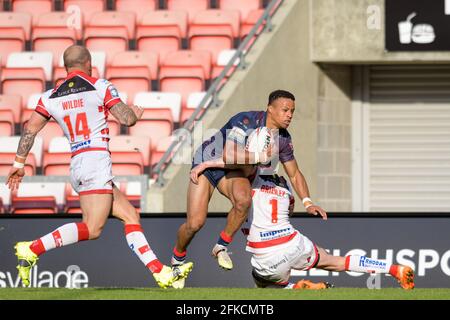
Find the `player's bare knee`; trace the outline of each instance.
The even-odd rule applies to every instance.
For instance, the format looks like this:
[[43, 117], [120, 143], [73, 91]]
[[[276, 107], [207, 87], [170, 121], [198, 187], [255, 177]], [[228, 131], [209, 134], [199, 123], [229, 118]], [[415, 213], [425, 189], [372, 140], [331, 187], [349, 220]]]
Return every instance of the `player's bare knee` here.
[[250, 194], [244, 193], [240, 193], [236, 195], [235, 195], [233, 204], [234, 208], [237, 212], [243, 216], [246, 216], [247, 214], [248, 209], [251, 207], [252, 201]]
[[186, 228], [188, 232], [194, 234], [198, 232], [203, 226], [205, 222], [205, 220], [203, 219], [192, 219], [194, 220], [189, 220], [186, 225]]

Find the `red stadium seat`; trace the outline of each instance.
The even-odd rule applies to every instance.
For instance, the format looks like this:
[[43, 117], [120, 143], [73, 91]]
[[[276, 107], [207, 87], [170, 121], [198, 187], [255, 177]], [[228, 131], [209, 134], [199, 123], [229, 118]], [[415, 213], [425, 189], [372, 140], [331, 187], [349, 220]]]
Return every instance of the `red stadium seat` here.
[[116, 152], [111, 152], [112, 164], [112, 172], [114, 176], [127, 175], [139, 175], [144, 174], [143, 158], [141, 153], [135, 151], [127, 152]]
[[37, 22], [39, 15], [46, 13], [51, 12], [53, 8], [52, 0], [13, 0], [12, 5], [12, 11], [17, 12], [23, 12], [31, 14], [33, 23]]
[[135, 38], [135, 15], [130, 12], [101, 12], [93, 14], [91, 21], [85, 29], [84, 37], [86, 46], [92, 51], [106, 51], [106, 56], [107, 64], [111, 63], [112, 59], [118, 52], [122, 52], [128, 50], [128, 45], [129, 39]]
[[1, 57], [0, 65], [5, 66], [10, 53], [24, 51], [26, 40], [30, 40], [31, 28], [31, 15], [27, 13], [5, 12], [0, 12], [0, 59]]
[[[7, 153], [16, 154], [17, 147], [21, 136], [16, 136], [6, 137], [0, 136], [0, 153]], [[34, 158], [35, 168], [40, 167], [42, 162], [43, 142], [41, 137], [37, 136], [34, 141], [33, 146], [30, 151], [29, 156], [30, 157], [32, 153]]]
[[127, 51], [126, 51], [116, 54], [113, 59], [109, 67], [145, 67], [149, 70], [152, 80], [156, 80], [158, 75], [158, 55], [153, 52]]
[[169, 10], [184, 11], [188, 12], [189, 16], [189, 22], [192, 22], [198, 12], [204, 10], [208, 9], [209, 0], [192, 0], [188, 1], [184, 0], [167, 0], [167, 7]]
[[176, 92], [180, 94], [182, 98], [182, 107], [186, 106], [188, 95], [193, 92], [204, 91], [205, 89], [205, 81], [201, 77], [201, 72], [196, 76], [184, 77], [180, 77], [171, 75], [167, 75], [161, 72], [160, 81], [160, 88], [162, 92]]
[[[168, 137], [172, 134], [173, 128], [173, 123], [167, 118], [167, 112], [171, 113], [169, 109], [165, 109], [155, 110], [145, 109], [142, 117], [134, 127], [130, 127], [130, 136], [139, 137], [147, 137], [154, 141], [151, 148], [155, 148], [159, 141]], [[164, 116], [163, 110], [165, 110], [166, 114]]]
[[23, 52], [19, 53], [13, 53], [8, 56], [7, 67], [3, 69], [1, 79], [3, 94], [12, 95], [21, 95], [23, 104], [27, 103], [29, 96], [34, 93], [45, 91], [45, 82], [51, 80], [52, 74], [52, 54], [45, 52]]
[[133, 12], [136, 16], [138, 24], [141, 20], [143, 15], [150, 11], [152, 11], [156, 10], [157, 6], [157, 1], [159, 0], [116, 0], [116, 10], [122, 12]]
[[[180, 124], [184, 124], [184, 122], [188, 120], [198, 106], [199, 106], [206, 94], [206, 92], [194, 92], [189, 95], [186, 107], [182, 109]], [[212, 101], [211, 97], [203, 106], [203, 108], [206, 108]], [[203, 110], [198, 114], [197, 118], [201, 116], [203, 112]]]
[[[141, 156], [141, 160], [139, 163], [140, 166], [148, 166], [150, 162], [151, 148], [151, 139], [147, 136], [137, 137], [139, 136], [118, 136], [112, 137], [109, 143], [109, 149], [112, 154], [123, 153], [137, 153]], [[136, 157], [131, 154], [131, 158], [136, 159]], [[116, 161], [119, 157], [115, 157]], [[114, 163], [114, 157], [112, 162]]]
[[212, 62], [211, 59], [211, 55], [209, 51], [180, 50], [175, 52], [169, 53], [164, 61], [161, 65], [161, 73], [166, 77], [170, 75], [182, 77], [197, 77], [199, 70], [203, 72], [202, 79], [210, 79]]
[[219, 0], [219, 8], [223, 10], [237, 10], [240, 12], [241, 22], [243, 22], [247, 17], [251, 10], [257, 10], [261, 8], [261, 0], [244, 0], [246, 1], [238, 0]]
[[[64, 11], [69, 12], [67, 11], [75, 13], [79, 10], [81, 11], [84, 25], [89, 23], [93, 14], [95, 13], [104, 11], [106, 9], [104, 0], [64, 0]], [[75, 9], [77, 10], [70, 10]]]
[[5, 110], [10, 111], [13, 113], [14, 123], [18, 125], [21, 121], [22, 105], [22, 99], [20, 95], [0, 95], [0, 110]]
[[[10, 170], [15, 158], [16, 152], [1, 152], [0, 150], [0, 176], [7, 176]], [[30, 153], [27, 157], [24, 168], [25, 170], [25, 174], [28, 176], [32, 176], [36, 174], [36, 161], [34, 155], [35, 154]]]
[[[264, 13], [264, 9], [256, 9], [258, 10], [253, 10], [249, 12], [248, 16], [245, 19], [241, 25], [240, 38], [242, 39], [246, 37], [250, 32], [250, 31], [261, 17]], [[264, 24], [257, 30], [257, 35], [263, 30], [264, 26]]]
[[[220, 74], [227, 65], [236, 52], [235, 48], [228, 50], [224, 50], [220, 52], [218, 58], [213, 67], [212, 75], [211, 78], [214, 79], [220, 75]], [[229, 77], [233, 72], [240, 61], [238, 57], [235, 61], [232, 68], [227, 72], [226, 77]]]
[[158, 54], [162, 62], [167, 53], [179, 50], [181, 47], [181, 39], [186, 38], [187, 34], [188, 17], [186, 12], [180, 11], [173, 11], [159, 10], [152, 12], [147, 12], [142, 18], [141, 22], [137, 27], [137, 32], [136, 36], [138, 50], [146, 52], [154, 52]]
[[43, 168], [43, 174], [46, 175], [69, 176], [70, 172], [71, 151], [69, 141], [64, 137], [56, 137], [50, 140], [48, 152], [44, 152], [42, 170]]
[[[179, 120], [181, 109], [181, 96], [179, 93], [159, 92], [141, 92], [136, 95], [133, 103], [142, 107], [146, 109], [156, 109], [160, 114], [158, 117], [157, 113], [152, 113], [151, 114], [149, 110], [147, 114], [149, 119], [168, 120], [171, 124], [171, 131], [173, 128], [173, 121], [178, 122]], [[168, 109], [170, 112], [166, 113]]]
[[43, 69], [39, 68], [6, 68], [2, 70], [1, 79], [3, 94], [10, 95], [20, 95], [22, 99], [22, 103], [28, 101], [29, 96], [37, 92], [41, 92], [45, 91], [45, 75]]
[[213, 61], [216, 61], [220, 51], [233, 48], [234, 44], [234, 38], [239, 37], [240, 23], [240, 15], [238, 11], [219, 10], [213, 9], [204, 11], [198, 13], [190, 26], [189, 33], [189, 45], [191, 50], [210, 50], [213, 56]]
[[119, 91], [127, 93], [127, 97], [132, 101], [136, 93], [142, 91], [147, 91], [151, 90], [151, 80], [157, 78], [158, 58], [156, 54], [151, 52], [128, 51], [116, 54], [107, 70], [106, 77], [109, 80], [117, 87]]
[[22, 182], [16, 194], [13, 193], [11, 204], [11, 212], [15, 214], [30, 214], [43, 213], [54, 214], [61, 210], [65, 205], [65, 182], [47, 182], [43, 183], [37, 182]]
[[71, 14], [64, 12], [51, 12], [39, 16], [36, 24], [33, 29], [32, 38], [32, 46], [34, 51], [47, 51], [53, 53], [53, 62], [54, 66], [57, 66], [60, 58], [66, 48], [76, 43], [76, 41], [81, 39], [82, 31], [80, 23], [78, 30], [76, 27], [69, 27], [72, 19]]
[[10, 110], [0, 110], [0, 136], [10, 136], [14, 135], [15, 127], [14, 119], [14, 115], [12, 111]]

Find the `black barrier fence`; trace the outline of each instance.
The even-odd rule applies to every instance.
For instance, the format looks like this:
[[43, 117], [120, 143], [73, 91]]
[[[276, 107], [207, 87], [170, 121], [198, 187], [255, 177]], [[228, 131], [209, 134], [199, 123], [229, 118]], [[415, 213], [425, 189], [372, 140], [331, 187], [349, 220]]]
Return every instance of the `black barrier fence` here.
[[[416, 288], [450, 287], [450, 214], [358, 214], [331, 214], [327, 221], [299, 214], [291, 219], [292, 225], [318, 245], [337, 255], [357, 254], [412, 266], [416, 273]], [[127, 246], [122, 223], [112, 218], [107, 224], [99, 240], [88, 241], [50, 251], [42, 256], [37, 266], [33, 268], [31, 284], [34, 287], [154, 287], [155, 283], [150, 274], [135, 255]], [[186, 286], [193, 287], [255, 287], [251, 276], [250, 253], [245, 251], [246, 238], [242, 233], [236, 234], [229, 250], [235, 266], [231, 271], [221, 270], [211, 255], [211, 250], [225, 225], [226, 219], [224, 215], [210, 217], [191, 243], [188, 250], [188, 260], [194, 262], [195, 266], [187, 281]], [[62, 224], [79, 220], [79, 216], [71, 215], [33, 216], [26, 219], [22, 216], [4, 215], [0, 219], [0, 287], [16, 287], [21, 285], [15, 267], [17, 263], [13, 248], [15, 242], [35, 239], [55, 229]], [[163, 263], [169, 264], [178, 228], [185, 220], [183, 215], [168, 215], [143, 215], [141, 222], [146, 235], [152, 248]], [[295, 271], [291, 274], [293, 282], [305, 277], [314, 281], [329, 281], [338, 287], [385, 288], [398, 286], [393, 278], [387, 275], [371, 276], [367, 274], [339, 273], [313, 269], [309, 271]]]

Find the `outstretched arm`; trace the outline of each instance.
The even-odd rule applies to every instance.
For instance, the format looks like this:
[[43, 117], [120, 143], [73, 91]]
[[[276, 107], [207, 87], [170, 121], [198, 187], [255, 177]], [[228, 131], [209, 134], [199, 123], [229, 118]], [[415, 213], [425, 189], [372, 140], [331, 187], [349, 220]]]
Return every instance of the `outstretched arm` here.
[[25, 174], [24, 167], [26, 159], [34, 143], [35, 138], [38, 132], [45, 126], [48, 121], [48, 119], [44, 117], [40, 114], [36, 112], [33, 112], [30, 118], [25, 127], [20, 139], [14, 163], [12, 168], [11, 168], [7, 178], [6, 183], [11, 190], [17, 189], [22, 179]]
[[294, 159], [283, 163], [284, 168], [290, 179], [292, 185], [297, 194], [302, 200], [307, 212], [314, 215], [320, 214], [324, 220], [328, 219], [325, 211], [319, 206], [313, 204], [309, 197], [309, 190], [305, 179], [299, 168], [295, 159]]
[[141, 117], [143, 113], [143, 109], [141, 107], [133, 105], [128, 105], [122, 102], [119, 102], [110, 108], [110, 112], [121, 124], [129, 127], [134, 125]]

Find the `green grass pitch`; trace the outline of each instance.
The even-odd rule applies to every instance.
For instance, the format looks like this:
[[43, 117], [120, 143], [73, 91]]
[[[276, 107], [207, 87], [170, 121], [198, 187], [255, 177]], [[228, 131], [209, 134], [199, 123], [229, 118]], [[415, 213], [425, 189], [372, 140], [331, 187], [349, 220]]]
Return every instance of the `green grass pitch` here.
[[187, 288], [180, 290], [173, 289], [141, 288], [95, 288], [75, 289], [53, 288], [0, 288], [0, 300], [15, 300], [19, 299], [30, 300], [70, 300], [74, 299], [91, 300], [348, 300], [429, 300], [450, 300], [450, 288], [417, 289], [406, 291], [399, 288], [390, 288], [375, 290], [356, 288], [335, 288], [317, 291], [305, 290], [254, 289], [246, 288]]

